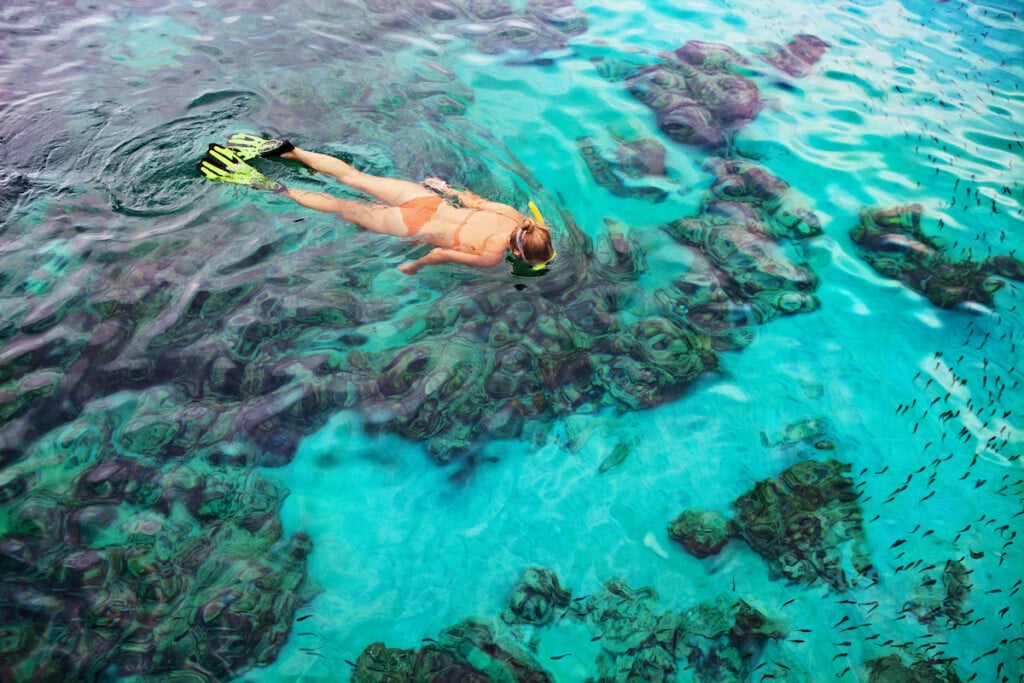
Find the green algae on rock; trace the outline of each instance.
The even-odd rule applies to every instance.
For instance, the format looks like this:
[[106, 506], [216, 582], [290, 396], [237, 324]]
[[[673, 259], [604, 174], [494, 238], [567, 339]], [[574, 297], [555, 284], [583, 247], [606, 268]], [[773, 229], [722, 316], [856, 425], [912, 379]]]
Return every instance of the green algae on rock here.
[[962, 625], [968, 621], [967, 616], [963, 609], [963, 605], [972, 586], [968, 581], [968, 572], [961, 560], [948, 560], [942, 569], [941, 582], [930, 579], [926, 573], [921, 585], [904, 605], [902, 610], [912, 612], [922, 624], [933, 624], [941, 617], [945, 617], [945, 624], [955, 627]]
[[671, 287], [655, 292], [653, 298], [660, 310], [711, 338], [716, 349], [740, 348], [750, 342], [749, 326], [764, 323], [780, 315], [793, 315], [817, 310], [819, 304], [813, 293], [817, 286], [817, 276], [802, 263], [801, 241], [821, 234], [820, 221], [814, 213], [797, 205], [789, 192], [788, 184], [747, 160], [712, 158], [706, 167], [715, 174], [715, 181], [705, 196], [701, 212], [669, 222], [661, 228], [691, 251], [692, 262], [689, 268], [678, 276]]
[[850, 237], [859, 248], [858, 255], [882, 275], [897, 280], [925, 297], [933, 304], [941, 308], [951, 308], [966, 304], [979, 304], [989, 307], [994, 306], [994, 294], [1005, 285], [1001, 278], [1024, 281], [1024, 263], [1010, 255], [991, 256], [980, 260], [965, 259], [953, 260], [939, 242], [925, 234], [921, 228], [922, 206], [916, 203], [883, 208], [866, 209], [861, 212], [859, 225], [849, 231]]
[[704, 558], [718, 554], [734, 533], [724, 515], [715, 511], [697, 510], [688, 510], [680, 514], [669, 526], [668, 531], [670, 538], [678, 542], [691, 554], [698, 558]]
[[492, 681], [506, 681], [518, 683], [551, 683], [552, 679], [531, 656], [513, 644], [496, 637], [491, 627], [477, 621], [465, 621], [444, 630], [435, 641], [418, 649], [389, 648], [379, 641], [367, 647], [355, 661], [351, 677], [352, 683], [394, 683], [398, 681], [463, 681], [477, 683]]
[[[735, 517], [727, 522], [716, 512], [686, 511], [670, 525], [670, 536], [698, 558], [718, 553], [723, 548], [723, 524], [731, 537], [742, 538], [767, 561], [772, 577], [813, 584], [824, 583], [838, 592], [851, 588], [848, 570], [860, 576], [871, 572], [862, 517], [853, 480], [845, 475], [851, 466], [835, 460], [803, 461], [788, 468], [776, 478], [763, 480], [733, 502]], [[848, 542], [852, 544], [849, 555], [842, 546]]]
[[661, 611], [657, 592], [648, 586], [633, 590], [622, 579], [612, 579], [575, 608], [601, 640], [602, 653], [598, 658], [598, 681], [644, 680], [649, 681], [677, 681], [682, 665], [693, 671], [694, 680], [704, 683], [725, 680], [742, 680], [753, 670], [766, 641], [785, 637], [783, 629], [744, 600], [718, 599], [700, 603], [682, 613]]
[[557, 575], [543, 568], [531, 567], [524, 571], [523, 577], [513, 588], [508, 601], [508, 608], [502, 612], [501, 617], [507, 623], [526, 623], [538, 626], [546, 625], [554, 619], [557, 610], [568, 608], [571, 596], [571, 591], [560, 586]]
[[866, 661], [868, 672], [868, 683], [960, 683], [961, 679], [955, 671], [951, 662], [947, 660], [915, 660], [910, 664], [905, 664], [900, 655], [896, 653]]
[[[154, 439], [137, 437], [149, 428], [125, 430], [83, 419], [37, 443], [24, 458], [4, 469], [5, 491], [17, 484], [21, 493], [0, 499], [0, 524], [6, 529], [0, 548], [0, 618], [9, 634], [0, 663], [0, 679], [57, 678], [87, 680], [111, 671], [143, 681], [165, 680], [171, 673], [208, 681], [232, 678], [274, 660], [286, 640], [296, 610], [316, 594], [304, 570], [313, 543], [303, 533], [284, 538], [278, 515], [284, 493], [255, 471], [176, 458], [158, 459], [138, 453], [166, 440], [162, 430]], [[115, 439], [135, 452], [116, 452]]]

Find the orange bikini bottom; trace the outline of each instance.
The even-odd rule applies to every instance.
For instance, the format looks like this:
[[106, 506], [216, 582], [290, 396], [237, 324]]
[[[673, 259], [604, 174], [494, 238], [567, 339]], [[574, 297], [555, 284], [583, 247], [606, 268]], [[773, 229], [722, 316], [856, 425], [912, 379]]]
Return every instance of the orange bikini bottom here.
[[437, 195], [416, 197], [403, 203], [399, 207], [403, 221], [407, 227], [409, 236], [416, 235], [425, 223], [431, 219], [445, 198]]

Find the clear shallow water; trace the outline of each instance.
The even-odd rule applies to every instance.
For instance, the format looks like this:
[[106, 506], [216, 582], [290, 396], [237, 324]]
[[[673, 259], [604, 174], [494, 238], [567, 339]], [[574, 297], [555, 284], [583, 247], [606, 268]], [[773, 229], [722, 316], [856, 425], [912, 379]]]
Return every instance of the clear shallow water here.
[[[425, 21], [362, 9], [296, 4], [285, 9], [212, 6], [4, 11], [3, 235], [4, 391], [5, 539], [44, 538], [31, 570], [5, 556], [4, 609], [24, 645], [34, 633], [59, 643], [81, 642], [58, 607], [27, 608], [52, 594], [73, 605], [92, 588], [69, 590], [64, 559], [72, 549], [146, 546], [186, 578], [164, 611], [110, 555], [102, 588], [133, 591], [136, 605], [174, 624], [131, 642], [175, 640], [197, 648], [246, 622], [196, 622], [196, 610], [246, 584], [253, 566], [276, 571], [292, 601], [273, 603], [266, 588], [236, 612], [293, 628], [279, 653], [270, 637], [237, 646], [273, 660], [234, 659], [216, 675], [254, 680], [336, 680], [372, 641], [410, 649], [469, 616], [498, 627], [511, 587], [529, 565], [549, 568], [576, 597], [595, 594], [610, 578], [657, 589], [656, 611], [684, 611], [705, 600], [742, 598], [785, 626], [786, 638], [768, 641], [749, 678], [868, 680], [867, 661], [894, 653], [910, 658], [954, 657], [960, 679], [1015, 679], [1021, 667], [1018, 527], [1021, 513], [1019, 348], [1023, 323], [1014, 283], [997, 292], [991, 310], [942, 309], [861, 261], [849, 236], [863, 208], [920, 202], [923, 232], [943, 240], [953, 258], [1021, 250], [1021, 26], [1010, 5], [942, 3], [772, 4], [678, 7], [581, 4], [588, 30], [532, 62], [521, 53], [485, 54], [464, 38], [469, 19]], [[734, 151], [786, 180], [822, 220], [824, 235], [786, 248], [816, 273], [819, 310], [755, 325], [746, 348], [719, 353], [719, 371], [703, 375], [678, 398], [639, 412], [588, 402], [525, 422], [517, 439], [473, 438], [471, 455], [439, 466], [436, 441], [365, 432], [387, 417], [361, 404], [351, 354], [389, 351], [411, 341], [447, 344], [472, 363], [491, 364], [511, 347], [470, 344], [455, 322], [422, 322], [492, 291], [508, 301], [515, 291], [506, 275], [434, 271], [412, 282], [394, 270], [410, 249], [244, 190], [202, 183], [192, 169], [207, 144], [235, 130], [269, 131], [325, 151], [347, 154], [372, 171], [416, 177], [435, 173], [519, 203], [532, 196], [556, 226], [561, 272], [526, 286], [573, 322], [561, 295], [599, 266], [588, 250], [606, 239], [609, 218], [637, 243], [647, 264], [622, 318], [642, 318], [646, 296], [669, 286], [691, 258], [659, 225], [696, 213], [713, 178], [703, 167], [708, 151], [672, 143], [658, 131], [652, 111], [598, 71], [595, 60], [627, 57], [647, 64], [690, 39], [726, 43], [746, 56], [799, 32], [813, 33], [832, 45], [807, 76], [795, 79], [756, 61], [751, 75], [767, 106], [735, 136]], [[716, 556], [697, 560], [668, 538], [665, 528], [684, 509], [712, 509], [732, 516], [731, 501], [796, 462], [827, 457], [850, 463], [877, 583], [862, 579], [846, 593], [770, 577], [766, 561], [737, 538]], [[670, 192], [662, 203], [616, 196], [594, 182], [576, 146], [582, 135], [611, 146], [609, 133], [656, 138], [666, 146], [668, 176], [636, 180]], [[535, 659], [558, 681], [595, 677], [602, 644], [582, 620], [567, 617], [550, 626], [503, 635], [535, 640]], [[965, 624], [925, 626], [902, 608], [930, 574], [920, 568], [960, 558], [971, 573]], [[138, 493], [130, 484], [89, 489], [88, 474], [106, 462], [135, 463], [157, 494]], [[778, 444], [787, 426], [809, 418], [828, 419], [832, 451]], [[304, 568], [321, 592], [310, 601], [281, 545], [300, 532], [313, 542]], [[80, 538], [82, 508], [117, 507], [119, 535]], [[224, 542], [224, 555], [193, 562], [172, 560], [188, 537]], [[58, 511], [53, 534], [25, 522], [32, 501]], [[217, 481], [228, 511], [213, 515], [191, 501]], [[125, 523], [141, 517], [164, 531], [155, 545]], [[317, 179], [266, 166], [310, 188], [337, 189]], [[619, 446], [629, 457], [603, 474], [598, 468]], [[250, 521], [255, 501], [281, 523]], [[135, 661], [112, 648], [104, 665]], [[555, 388], [548, 400], [568, 404], [571, 393]], [[681, 680], [697, 676], [680, 661]]]

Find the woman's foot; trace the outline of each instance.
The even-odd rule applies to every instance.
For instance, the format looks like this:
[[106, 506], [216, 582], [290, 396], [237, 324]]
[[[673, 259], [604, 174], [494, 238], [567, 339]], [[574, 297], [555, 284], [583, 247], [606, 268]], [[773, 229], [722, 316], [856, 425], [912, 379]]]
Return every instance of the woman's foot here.
[[227, 139], [227, 146], [235, 150], [243, 160], [249, 160], [258, 157], [280, 157], [294, 150], [294, 145], [288, 140], [267, 139], [246, 133], [234, 133]]
[[270, 179], [245, 162], [245, 160], [235, 149], [211, 144], [206, 154], [196, 167], [208, 180], [238, 184], [261, 190], [269, 190], [279, 194], [286, 191], [285, 186], [278, 181]]

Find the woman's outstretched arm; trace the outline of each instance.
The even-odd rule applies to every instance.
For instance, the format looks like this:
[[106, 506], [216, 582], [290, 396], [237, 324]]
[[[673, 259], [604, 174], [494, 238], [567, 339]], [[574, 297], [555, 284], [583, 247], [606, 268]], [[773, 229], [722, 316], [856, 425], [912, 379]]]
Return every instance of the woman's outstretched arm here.
[[423, 266], [447, 263], [454, 263], [479, 267], [492, 267], [500, 263], [502, 257], [501, 253], [486, 252], [481, 254], [470, 254], [453, 249], [443, 248], [435, 248], [419, 259], [399, 265], [399, 270], [408, 275], [412, 275], [418, 272]]

